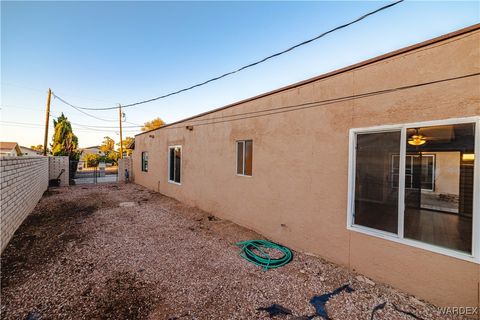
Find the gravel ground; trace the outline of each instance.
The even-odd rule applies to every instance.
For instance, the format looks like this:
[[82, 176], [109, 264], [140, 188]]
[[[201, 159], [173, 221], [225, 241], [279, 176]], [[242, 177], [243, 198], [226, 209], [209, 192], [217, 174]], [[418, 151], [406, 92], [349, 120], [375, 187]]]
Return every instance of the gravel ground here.
[[111, 184], [58, 188], [46, 192], [34, 211], [17, 231], [2, 255], [1, 290], [1, 319], [267, 319], [270, 314], [261, 310], [275, 303], [289, 309], [293, 315], [277, 315], [277, 319], [320, 319], [310, 301], [313, 296], [325, 294], [348, 283], [353, 290], [344, 290], [330, 298], [325, 306], [330, 319], [370, 319], [375, 306], [387, 302], [386, 306], [375, 313], [374, 319], [450, 319], [454, 318], [440, 315], [438, 308], [385, 285], [376, 284], [344, 268], [315, 257], [295, 252], [293, 261], [286, 266], [265, 272], [240, 258], [235, 243], [242, 240], [261, 238], [258, 234], [224, 220], [217, 219], [198, 209], [186, 206], [173, 199], [161, 195], [134, 184]]

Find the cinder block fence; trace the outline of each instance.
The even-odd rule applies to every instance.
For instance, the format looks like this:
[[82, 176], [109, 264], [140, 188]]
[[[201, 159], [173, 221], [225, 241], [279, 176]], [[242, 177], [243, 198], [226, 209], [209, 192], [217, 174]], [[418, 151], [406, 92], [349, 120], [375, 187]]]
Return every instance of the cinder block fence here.
[[48, 157], [49, 161], [49, 179], [60, 179], [60, 185], [61, 187], [69, 185], [69, 156], [55, 156], [53, 157]]
[[125, 170], [128, 170], [129, 176], [129, 181], [133, 181], [133, 177], [132, 158], [130, 157], [124, 157], [126, 158], [118, 159], [118, 181], [123, 182], [127, 181], [126, 180], [125, 174]]
[[0, 158], [0, 176], [1, 186], [0, 190], [1, 198], [1, 212], [0, 216], [1, 222], [1, 252], [5, 248], [15, 231], [19, 227], [26, 217], [34, 208], [48, 187], [49, 173], [49, 161], [48, 157], [23, 157], [16, 157]]

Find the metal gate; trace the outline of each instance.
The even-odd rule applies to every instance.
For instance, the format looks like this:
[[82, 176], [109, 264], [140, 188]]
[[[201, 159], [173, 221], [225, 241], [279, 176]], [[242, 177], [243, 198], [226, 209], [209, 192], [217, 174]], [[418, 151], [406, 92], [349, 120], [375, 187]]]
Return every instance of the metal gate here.
[[99, 165], [95, 166], [88, 166], [87, 161], [70, 161], [70, 184], [86, 184], [107, 183], [118, 182], [118, 166], [108, 166], [104, 163], [100, 163]]

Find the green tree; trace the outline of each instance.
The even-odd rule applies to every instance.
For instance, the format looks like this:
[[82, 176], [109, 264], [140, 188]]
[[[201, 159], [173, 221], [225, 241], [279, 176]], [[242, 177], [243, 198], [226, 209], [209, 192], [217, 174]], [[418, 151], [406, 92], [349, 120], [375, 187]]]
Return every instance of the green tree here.
[[117, 165], [118, 164], [118, 160], [120, 156], [119, 152], [113, 151], [112, 149], [105, 157], [105, 162], [115, 164], [113, 165]]
[[140, 129], [143, 131], [149, 131], [160, 127], [166, 124], [165, 123], [162, 119], [161, 119], [158, 117], [150, 121], [144, 123], [143, 127]]
[[[30, 148], [33, 150], [37, 151], [39, 153], [43, 153], [44, 146], [39, 144], [40, 145], [32, 145]], [[51, 152], [50, 151], [47, 147], [47, 153]]]
[[83, 156], [84, 161], [86, 161], [87, 167], [97, 167], [102, 157], [98, 154], [94, 153], [90, 153]]
[[[133, 150], [128, 148], [134, 140], [134, 138], [132, 137], [126, 137], [122, 142], [123, 152], [127, 154], [127, 156], [130, 156], [132, 154]], [[120, 143], [117, 143], [118, 148], [117, 149], [119, 152], [120, 148]]]
[[103, 141], [102, 144], [99, 149], [105, 154], [109, 153], [110, 151], [114, 150], [115, 143], [113, 139], [107, 136], [105, 136]]
[[80, 154], [77, 149], [78, 145], [78, 137], [74, 134], [70, 123], [63, 113], [55, 120], [53, 120], [54, 128], [53, 142], [51, 146], [52, 148], [52, 155], [57, 156], [68, 156], [72, 160], [78, 160]]

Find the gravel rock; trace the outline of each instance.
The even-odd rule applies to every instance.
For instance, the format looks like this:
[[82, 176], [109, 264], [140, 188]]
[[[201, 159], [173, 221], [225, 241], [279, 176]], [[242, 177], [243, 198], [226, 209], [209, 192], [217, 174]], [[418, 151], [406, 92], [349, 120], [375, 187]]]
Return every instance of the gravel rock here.
[[[285, 266], [265, 272], [240, 257], [236, 241], [263, 238], [254, 232], [131, 183], [127, 184], [110, 184], [60, 188], [46, 194], [15, 234], [2, 255], [1, 290], [1, 307], [2, 319], [22, 319], [40, 316], [45, 319], [269, 319], [268, 313], [257, 309], [277, 304], [291, 311], [292, 315], [282, 315], [282, 319], [314, 319], [315, 309], [309, 301], [312, 297], [325, 294], [348, 283], [355, 291], [342, 291], [329, 299], [325, 306], [330, 319], [370, 319], [373, 308], [384, 302], [386, 307], [376, 312], [375, 319], [413, 319], [396, 309], [410, 312], [424, 319], [459, 319], [441, 315], [438, 308], [385, 285], [373, 282], [342, 267], [310, 255], [294, 252], [294, 260]], [[136, 206], [119, 206], [132, 201]]]
[[375, 286], [375, 282], [374, 282], [368, 278], [364, 276], [360, 275], [359, 275], [355, 277], [357, 281], [363, 282], [372, 286]]

